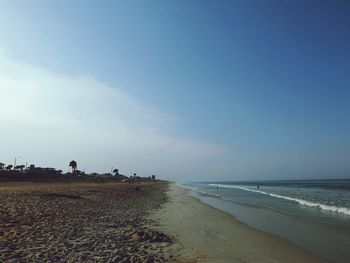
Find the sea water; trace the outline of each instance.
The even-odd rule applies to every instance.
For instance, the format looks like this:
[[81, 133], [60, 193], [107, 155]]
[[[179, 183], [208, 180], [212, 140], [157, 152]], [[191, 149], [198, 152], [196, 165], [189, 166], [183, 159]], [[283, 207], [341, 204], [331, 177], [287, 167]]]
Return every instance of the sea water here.
[[212, 206], [231, 214], [237, 219], [252, 227], [287, 239], [303, 249], [333, 262], [350, 262], [350, 180], [304, 180], [300, 181], [277, 181], [233, 182], [205, 182], [180, 184], [190, 190], [189, 194]]

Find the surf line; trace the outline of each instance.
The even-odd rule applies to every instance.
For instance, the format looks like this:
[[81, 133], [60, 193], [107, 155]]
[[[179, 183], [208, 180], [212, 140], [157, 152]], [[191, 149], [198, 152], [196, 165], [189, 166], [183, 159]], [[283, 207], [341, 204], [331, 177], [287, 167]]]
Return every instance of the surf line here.
[[[316, 203], [301, 199], [294, 198], [286, 196], [275, 194], [265, 192], [261, 190], [255, 190], [243, 187], [230, 185], [223, 185], [219, 184], [218, 186], [226, 188], [230, 188], [239, 189], [243, 190], [262, 194], [270, 196], [277, 198], [283, 199], [296, 202], [302, 205], [308, 206], [311, 207], [316, 207], [326, 211], [344, 214], [350, 216], [350, 209], [345, 207], [339, 207]], [[208, 184], [211, 186], [217, 186], [217, 184]]]

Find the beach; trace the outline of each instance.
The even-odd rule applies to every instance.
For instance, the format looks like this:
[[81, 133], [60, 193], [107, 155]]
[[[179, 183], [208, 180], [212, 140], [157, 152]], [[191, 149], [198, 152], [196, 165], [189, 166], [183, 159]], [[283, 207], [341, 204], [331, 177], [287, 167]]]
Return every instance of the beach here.
[[0, 182], [1, 209], [0, 214], [0, 262], [7, 262], [170, 262], [186, 263], [266, 262], [328, 262], [305, 251], [282, 238], [259, 231], [249, 227], [237, 220], [231, 215], [211, 207], [188, 195], [186, 190], [172, 183], [160, 182], [134, 183], [102, 182], [86, 182], [77, 180], [70, 182]]
[[284, 239], [253, 229], [234, 219], [233, 216], [213, 208], [192, 197], [186, 195], [186, 190], [174, 184], [171, 184], [168, 192], [169, 200], [154, 216], [158, 221], [158, 230], [170, 236], [174, 239], [173, 252], [181, 262], [214, 262], [218, 263], [247, 262], [316, 262], [328, 262], [303, 250]]
[[168, 184], [162, 183], [150, 183], [134, 184], [124, 183], [82, 182], [78, 180], [73, 182], [0, 182], [0, 198], [1, 202], [0, 215], [0, 262], [167, 262], [171, 260], [170, 256], [164, 249], [172, 242], [169, 237], [149, 227], [152, 223], [149, 215], [159, 208], [167, 199], [165, 192]]

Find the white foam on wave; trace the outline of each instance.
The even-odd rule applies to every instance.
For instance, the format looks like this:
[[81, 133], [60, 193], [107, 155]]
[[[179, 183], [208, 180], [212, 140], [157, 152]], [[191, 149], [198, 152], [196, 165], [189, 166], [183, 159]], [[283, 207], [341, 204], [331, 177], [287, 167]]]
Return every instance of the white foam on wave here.
[[188, 186], [180, 184], [181, 183], [176, 183], [177, 186], [184, 188], [188, 190], [190, 190], [194, 192], [196, 192], [203, 195], [207, 195], [219, 198], [222, 198], [222, 196], [217, 194], [209, 193], [208, 193], [204, 191], [199, 190], [199, 188], [195, 187]]
[[181, 183], [176, 183], [177, 186], [190, 190], [193, 190], [194, 191], [198, 189], [198, 188], [188, 186], [180, 184]]
[[232, 185], [212, 184], [208, 184], [211, 186], [227, 188], [241, 189], [242, 190], [258, 193], [271, 196], [272, 197], [283, 199], [296, 202], [302, 205], [308, 206], [311, 207], [316, 207], [326, 211], [338, 213], [348, 215], [350, 216], [350, 209], [345, 207], [340, 207], [322, 204], [309, 201], [301, 199], [285, 196], [277, 194], [270, 193], [259, 190], [250, 189], [245, 187]]

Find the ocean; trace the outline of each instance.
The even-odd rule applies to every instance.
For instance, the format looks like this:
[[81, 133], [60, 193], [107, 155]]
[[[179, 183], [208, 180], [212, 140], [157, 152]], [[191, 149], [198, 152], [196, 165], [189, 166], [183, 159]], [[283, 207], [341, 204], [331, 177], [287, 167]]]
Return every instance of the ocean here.
[[294, 180], [288, 181], [210, 182], [197, 182], [178, 184], [189, 190], [189, 194], [207, 204], [231, 214], [238, 220], [251, 227], [286, 239], [303, 249], [333, 262], [350, 262], [350, 180]]

